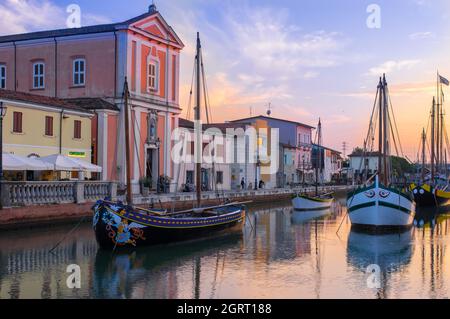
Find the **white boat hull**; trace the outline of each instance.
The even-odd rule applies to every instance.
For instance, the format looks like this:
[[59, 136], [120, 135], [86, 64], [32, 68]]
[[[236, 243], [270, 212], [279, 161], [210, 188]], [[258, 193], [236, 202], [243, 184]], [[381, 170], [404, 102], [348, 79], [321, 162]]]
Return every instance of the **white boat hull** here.
[[292, 203], [295, 210], [308, 210], [306, 211], [314, 210], [318, 210], [327, 209], [331, 207], [333, 200], [334, 199], [330, 199], [322, 200], [323, 199], [310, 198], [302, 196], [297, 196], [293, 198]]
[[409, 227], [413, 225], [415, 210], [415, 202], [405, 194], [393, 189], [385, 187], [376, 183], [376, 185], [355, 191], [347, 200], [347, 206], [349, 211], [349, 215], [352, 225], [372, 227]]

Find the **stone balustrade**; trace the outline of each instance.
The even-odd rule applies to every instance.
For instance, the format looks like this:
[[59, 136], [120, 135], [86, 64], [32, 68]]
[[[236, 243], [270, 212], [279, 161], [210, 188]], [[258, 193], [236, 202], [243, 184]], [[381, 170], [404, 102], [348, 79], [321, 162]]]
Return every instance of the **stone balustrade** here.
[[53, 182], [4, 182], [2, 192], [3, 207], [13, 207], [35, 205], [75, 203], [80, 203], [91, 202], [108, 197], [115, 199], [117, 195], [117, 184], [109, 182], [83, 181], [57, 181]]

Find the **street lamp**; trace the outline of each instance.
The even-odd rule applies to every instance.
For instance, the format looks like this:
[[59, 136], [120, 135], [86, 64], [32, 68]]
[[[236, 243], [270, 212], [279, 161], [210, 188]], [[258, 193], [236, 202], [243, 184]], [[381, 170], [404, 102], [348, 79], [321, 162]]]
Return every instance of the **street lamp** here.
[[7, 106], [3, 103], [5, 102], [0, 101], [0, 210], [4, 209], [3, 208], [3, 119], [6, 115], [7, 110]]

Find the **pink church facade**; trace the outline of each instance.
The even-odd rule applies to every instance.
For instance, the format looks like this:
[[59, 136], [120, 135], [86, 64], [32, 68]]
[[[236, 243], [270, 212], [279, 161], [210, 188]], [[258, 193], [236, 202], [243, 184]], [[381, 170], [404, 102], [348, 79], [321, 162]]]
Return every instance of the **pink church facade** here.
[[153, 4], [147, 12], [139, 16], [120, 23], [85, 27], [74, 29], [66, 29], [0, 37], [0, 66], [5, 70], [4, 89], [66, 99], [70, 99], [74, 102], [94, 112], [95, 116], [92, 121], [92, 159], [84, 159], [104, 167], [101, 179], [124, 183], [126, 179], [123, 98], [124, 79], [127, 78], [130, 90], [131, 117], [130, 122], [131, 133], [132, 180], [136, 188], [142, 177], [151, 177], [154, 186], [159, 175], [174, 177], [174, 167], [170, 156], [172, 145], [170, 138], [171, 131], [178, 126], [178, 118], [181, 112], [179, 101], [179, 85], [180, 53], [184, 45]]

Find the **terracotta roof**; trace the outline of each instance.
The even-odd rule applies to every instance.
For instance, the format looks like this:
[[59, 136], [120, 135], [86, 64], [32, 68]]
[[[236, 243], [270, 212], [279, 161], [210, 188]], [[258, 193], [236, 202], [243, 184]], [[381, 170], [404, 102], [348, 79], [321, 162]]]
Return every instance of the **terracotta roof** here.
[[0, 100], [13, 101], [18, 101], [52, 107], [57, 108], [77, 111], [91, 114], [91, 112], [80, 106], [70, 102], [66, 100], [50, 97], [32, 94], [22, 92], [18, 92], [9, 90], [0, 89]]
[[116, 105], [105, 100], [101, 98], [78, 98], [74, 99], [65, 99], [65, 101], [83, 108], [83, 109], [90, 110], [109, 110], [118, 111], [120, 110]]

